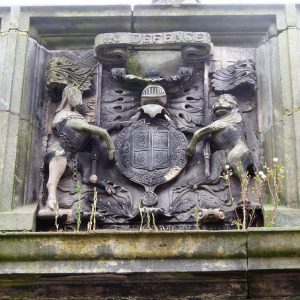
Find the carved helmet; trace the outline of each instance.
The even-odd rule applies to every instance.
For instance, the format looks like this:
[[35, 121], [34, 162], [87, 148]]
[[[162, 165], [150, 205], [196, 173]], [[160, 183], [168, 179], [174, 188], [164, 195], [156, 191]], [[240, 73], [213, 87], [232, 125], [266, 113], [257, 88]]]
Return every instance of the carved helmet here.
[[163, 106], [165, 106], [167, 102], [167, 96], [165, 91], [163, 87], [159, 85], [148, 85], [143, 91], [141, 97], [141, 103], [142, 105], [151, 104], [157, 104]]

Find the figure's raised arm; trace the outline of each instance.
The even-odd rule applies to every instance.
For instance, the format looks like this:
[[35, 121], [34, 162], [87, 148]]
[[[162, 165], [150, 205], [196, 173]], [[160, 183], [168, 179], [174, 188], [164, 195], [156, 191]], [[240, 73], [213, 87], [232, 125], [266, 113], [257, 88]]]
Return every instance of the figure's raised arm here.
[[68, 126], [77, 131], [82, 131], [87, 132], [93, 135], [97, 135], [99, 136], [106, 142], [109, 154], [108, 156], [110, 160], [112, 160], [114, 156], [115, 148], [114, 144], [107, 130], [100, 127], [88, 124], [86, 121], [78, 119], [71, 119], [67, 122]]

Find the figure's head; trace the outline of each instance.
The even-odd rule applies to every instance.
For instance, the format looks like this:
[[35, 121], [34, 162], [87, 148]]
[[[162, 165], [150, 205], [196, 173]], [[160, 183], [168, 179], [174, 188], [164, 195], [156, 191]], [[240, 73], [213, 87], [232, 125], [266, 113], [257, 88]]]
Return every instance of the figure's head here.
[[66, 105], [68, 102], [73, 108], [77, 109], [82, 106], [83, 102], [82, 101], [82, 95], [80, 90], [75, 86], [66, 86], [63, 91], [62, 95], [62, 99], [60, 104], [56, 111], [57, 112], [58, 112], [63, 109]]
[[216, 116], [220, 116], [225, 115], [230, 113], [238, 107], [236, 97], [230, 94], [224, 94], [220, 96], [216, 102], [212, 107], [212, 111]]
[[142, 105], [151, 104], [157, 104], [163, 106], [165, 106], [167, 102], [167, 96], [165, 91], [163, 87], [159, 85], [148, 85], [143, 91], [141, 97], [141, 103]]

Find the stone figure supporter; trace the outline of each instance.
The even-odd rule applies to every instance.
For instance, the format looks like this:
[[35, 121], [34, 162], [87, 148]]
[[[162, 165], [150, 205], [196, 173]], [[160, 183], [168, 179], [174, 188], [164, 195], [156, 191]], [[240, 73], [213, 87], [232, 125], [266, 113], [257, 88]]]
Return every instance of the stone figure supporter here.
[[[83, 104], [81, 91], [75, 86], [66, 86], [63, 91], [61, 102], [58, 107], [52, 124], [52, 135], [49, 142], [49, 146], [46, 157], [46, 161], [49, 165], [49, 178], [47, 183], [48, 195], [45, 208], [53, 210], [56, 202], [56, 192], [59, 181], [66, 169], [68, 159], [74, 157], [77, 152], [82, 151], [89, 141], [92, 134], [99, 136], [106, 142], [108, 150], [108, 156], [111, 161], [114, 157], [115, 147], [106, 129], [101, 128], [97, 126], [90, 125], [84, 117], [79, 111]], [[94, 183], [95, 179], [90, 177], [90, 181]]]
[[196, 145], [202, 140], [210, 135], [211, 144], [215, 150], [225, 153], [224, 165], [228, 164], [233, 171], [235, 175], [240, 176], [247, 171], [254, 174], [254, 162], [252, 154], [246, 143], [245, 133], [242, 121], [242, 117], [239, 111], [236, 97], [230, 94], [223, 94], [218, 99], [216, 103], [212, 107], [212, 113], [216, 120], [209, 125], [199, 129], [194, 134], [186, 152], [188, 156], [192, 156], [196, 149]]

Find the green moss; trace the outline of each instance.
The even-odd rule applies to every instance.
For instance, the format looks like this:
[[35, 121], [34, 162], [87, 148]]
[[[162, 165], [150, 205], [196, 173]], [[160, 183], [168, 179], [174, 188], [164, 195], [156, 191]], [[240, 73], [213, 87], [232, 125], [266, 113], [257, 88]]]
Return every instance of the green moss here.
[[127, 74], [133, 75], [141, 77], [143, 76], [140, 65], [138, 61], [137, 56], [135, 54], [131, 54], [127, 60], [126, 64], [126, 68]]

